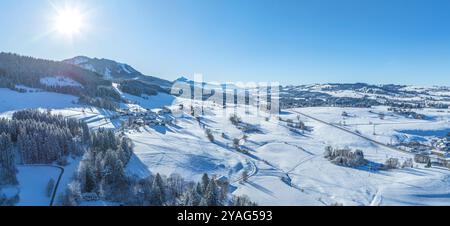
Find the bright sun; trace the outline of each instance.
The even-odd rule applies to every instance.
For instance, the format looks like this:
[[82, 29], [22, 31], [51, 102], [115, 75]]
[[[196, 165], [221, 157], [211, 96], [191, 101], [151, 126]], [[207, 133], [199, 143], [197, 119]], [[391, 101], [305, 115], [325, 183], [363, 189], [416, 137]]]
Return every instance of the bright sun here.
[[72, 36], [79, 33], [83, 27], [84, 23], [84, 19], [83, 14], [82, 14], [76, 9], [62, 9], [57, 11], [57, 14], [55, 18], [55, 29], [60, 33], [64, 35], [71, 36]]

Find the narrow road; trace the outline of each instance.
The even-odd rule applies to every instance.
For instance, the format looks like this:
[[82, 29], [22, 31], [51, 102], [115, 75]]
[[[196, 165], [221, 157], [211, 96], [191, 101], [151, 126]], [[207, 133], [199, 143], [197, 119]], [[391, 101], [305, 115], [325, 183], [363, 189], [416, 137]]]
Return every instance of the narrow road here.
[[51, 198], [50, 205], [51, 206], [53, 206], [55, 201], [57, 191], [59, 187], [60, 182], [65, 170], [64, 168], [59, 166], [54, 166], [53, 164], [53, 167], [55, 167], [61, 170], [60, 175], [59, 175], [55, 185], [53, 193]]

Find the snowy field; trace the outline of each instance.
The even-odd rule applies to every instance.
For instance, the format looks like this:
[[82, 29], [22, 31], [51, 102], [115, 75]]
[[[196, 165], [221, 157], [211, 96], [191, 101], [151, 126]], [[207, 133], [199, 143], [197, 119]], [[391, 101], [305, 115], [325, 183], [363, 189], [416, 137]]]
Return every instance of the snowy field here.
[[[55, 183], [59, 180], [59, 186], [54, 188], [51, 193], [52, 195], [55, 191], [55, 204], [57, 204], [57, 200], [60, 195], [65, 192], [66, 187], [72, 182], [73, 176], [78, 167], [79, 159], [68, 158], [69, 161], [68, 165], [64, 167], [64, 173], [62, 174], [62, 169], [52, 165], [24, 165], [18, 166], [18, 172], [17, 177], [19, 184], [15, 186], [4, 187], [1, 191], [9, 197], [14, 197], [17, 193], [19, 196], [19, 202], [15, 205], [22, 206], [50, 206], [52, 196], [47, 195], [47, 186], [50, 180], [53, 179]], [[59, 178], [60, 174], [62, 178]]]
[[219, 139], [215, 143], [211, 143], [206, 137], [203, 130], [194, 118], [185, 116], [187, 118], [180, 118], [177, 125], [164, 127], [160, 126], [148, 127], [142, 127], [140, 132], [136, 131], [126, 134], [135, 142], [135, 154], [143, 164], [147, 166], [149, 171], [153, 173], [161, 173], [167, 175], [174, 173], [179, 174], [191, 180], [199, 180], [204, 172], [213, 175], [223, 175], [227, 176], [239, 173], [242, 169], [252, 167], [248, 161], [243, 156], [227, 147], [225, 141]]
[[47, 196], [46, 191], [47, 186], [49, 181], [52, 179], [56, 182], [61, 172], [61, 170], [55, 167], [47, 166], [19, 166], [18, 169], [18, 175], [17, 175], [19, 183], [18, 187], [20, 200], [18, 206], [50, 206], [51, 197]]
[[78, 100], [78, 98], [74, 96], [68, 95], [49, 92], [41, 92], [43, 91], [36, 92], [32, 92], [22, 93], [10, 90], [11, 89], [0, 88], [0, 112], [5, 113], [3, 112], [13, 111], [30, 108], [53, 108], [58, 109], [70, 107], [78, 105], [75, 104]]
[[[372, 139], [388, 144], [395, 144], [399, 142], [417, 141], [426, 142], [433, 138], [445, 136], [450, 130], [450, 110], [439, 110], [433, 109], [413, 110], [426, 116], [424, 120], [415, 119], [396, 114], [387, 110], [387, 107], [374, 107], [369, 109], [365, 108], [338, 108], [318, 107], [316, 108], [303, 108], [299, 110], [300, 112], [336, 125], [342, 126], [352, 131], [356, 131]], [[384, 114], [383, 120], [379, 116], [380, 113]], [[342, 116], [342, 112], [346, 112], [348, 116]]]
[[[387, 144], [400, 137], [409, 140], [428, 140], [449, 130], [450, 113], [426, 108], [417, 112], [428, 116], [423, 120], [416, 120], [388, 112], [386, 107], [378, 107], [370, 109], [356, 108], [299, 108], [284, 112], [279, 116], [283, 119], [302, 120], [311, 130], [306, 132], [293, 130], [275, 116], [265, 114], [257, 115], [253, 108], [247, 109], [241, 106], [229, 109], [225, 114], [222, 107], [209, 103], [204, 106], [204, 115], [197, 118], [185, 113], [176, 115], [174, 125], [162, 126], [144, 126], [126, 133], [135, 143], [135, 154], [126, 168], [127, 174], [144, 177], [152, 173], [161, 173], [167, 175], [177, 173], [189, 180], [199, 180], [203, 173], [230, 178], [236, 195], [247, 195], [260, 205], [331, 205], [335, 204], [352, 205], [448, 205], [450, 201], [450, 175], [448, 170], [435, 168], [427, 169], [417, 163], [414, 168], [383, 171], [374, 171], [369, 167], [350, 168], [334, 165], [323, 157], [325, 147], [330, 146], [363, 150], [366, 159], [372, 164], [384, 163], [390, 157], [398, 158], [402, 162], [414, 156], [380, 146], [360, 137], [295, 113], [297, 111], [317, 118], [332, 124], [344, 126], [351, 131], [358, 131], [365, 136]], [[92, 129], [103, 128], [119, 129], [123, 117], [116, 117], [118, 113], [71, 104], [77, 99], [71, 96], [46, 92], [28, 93], [19, 93], [5, 89], [0, 89], [0, 112], [4, 116], [10, 115], [10, 111], [26, 108], [53, 108], [52, 113], [60, 114], [85, 121]], [[48, 205], [50, 199], [42, 194], [49, 179], [58, 175], [58, 170], [46, 168], [36, 170], [21, 168], [19, 172], [21, 205], [33, 204]], [[163, 93], [153, 97], [138, 97], [120, 93], [126, 98], [134, 102], [124, 107], [144, 109], [158, 109], [169, 104], [175, 109], [181, 102], [188, 110], [190, 101], [174, 98]], [[65, 186], [69, 184], [80, 160], [72, 160], [65, 170], [58, 193], [62, 193]], [[241, 117], [243, 122], [253, 129], [246, 133], [232, 124], [229, 118], [235, 112]], [[235, 138], [240, 140], [239, 145], [249, 153], [238, 152], [232, 145]], [[212, 143], [205, 134], [205, 129], [210, 129], [215, 139]], [[111, 203], [86, 203], [82, 205], [111, 205]], [[243, 182], [242, 174], [245, 170], [249, 176], [247, 181]], [[384, 119], [380, 119], [379, 112], [385, 113]], [[343, 118], [342, 111], [348, 112], [348, 116]], [[252, 114], [246, 118], [246, 111]]]
[[[301, 135], [294, 135], [288, 130], [280, 128], [273, 128], [271, 133], [251, 137], [254, 143], [265, 144], [259, 147], [255, 145], [255, 155], [269, 162], [272, 168], [259, 162], [258, 167], [264, 168], [244, 186], [240, 186], [236, 192], [240, 194], [246, 194], [263, 205], [316, 205], [329, 205], [338, 203], [345, 205], [407, 205], [411, 202], [420, 205], [435, 205], [450, 201], [449, 197], [442, 194], [448, 194], [449, 190], [445, 185], [449, 183], [448, 170], [426, 169], [421, 166], [414, 169], [405, 169], [373, 172], [366, 168], [356, 169], [337, 166], [330, 163], [323, 156], [324, 148], [329, 145], [336, 147], [346, 147], [363, 150], [366, 158], [373, 163], [384, 163], [387, 158], [392, 157], [398, 158], [402, 161], [412, 156], [383, 148], [361, 138], [318, 122], [302, 118], [308, 126], [312, 126], [312, 132]], [[291, 181], [292, 187], [285, 183], [280, 183], [280, 178], [286, 173]], [[297, 119], [297, 114], [288, 114], [282, 117]], [[341, 114], [334, 109], [327, 109], [329, 114]], [[286, 193], [289, 187], [298, 190]], [[399, 194], [403, 194], [403, 198], [397, 198]], [[432, 184], [428, 183], [431, 181], [439, 181]], [[396, 188], [397, 194], [391, 191]], [[293, 147], [298, 149], [296, 153]], [[437, 196], [432, 194], [441, 194]]]

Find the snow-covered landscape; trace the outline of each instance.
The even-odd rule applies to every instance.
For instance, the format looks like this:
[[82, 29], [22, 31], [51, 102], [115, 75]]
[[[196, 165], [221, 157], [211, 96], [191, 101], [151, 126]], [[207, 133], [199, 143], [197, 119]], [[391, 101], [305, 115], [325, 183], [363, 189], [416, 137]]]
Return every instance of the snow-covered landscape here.
[[[445, 207], [450, 207], [450, 34], [450, 1], [436, 0], [279, 0], [170, 0], [0, 0], [0, 163], [0, 212], [15, 222], [25, 219], [42, 219], [48, 224], [56, 216], [76, 224], [106, 224], [110, 221], [132, 224], [217, 224], [296, 224], [329, 222], [347, 224], [372, 223], [382, 225], [397, 220], [402, 224], [423, 222], [425, 226], [445, 216]], [[17, 212], [17, 219], [7, 211]]]
[[[17, 118], [15, 113], [27, 109], [33, 109], [86, 123], [91, 132], [109, 130], [131, 141], [133, 145], [133, 151], [123, 166], [126, 177], [141, 180], [159, 174], [168, 176], [177, 175], [188, 181], [199, 182], [206, 174], [218, 182], [226, 180], [228, 195], [247, 198], [258, 205], [305, 206], [348, 205], [354, 206], [407, 205], [447, 205], [450, 201], [450, 174], [448, 161], [450, 132], [450, 108], [441, 107], [447, 104], [450, 93], [449, 88], [423, 88], [403, 86], [401, 90], [420, 90], [421, 96], [411, 91], [408, 95], [383, 93], [384, 101], [372, 106], [348, 106], [324, 103], [319, 106], [285, 107], [276, 113], [259, 110], [260, 106], [237, 103], [223, 105], [214, 100], [200, 101], [160, 91], [153, 95], [124, 92], [124, 85], [118, 81], [111, 82], [110, 89], [119, 97], [113, 110], [80, 102], [75, 94], [65, 94], [52, 90], [55, 86], [83, 89], [83, 85], [75, 80], [59, 76], [41, 78], [40, 85], [33, 89], [25, 84], [17, 84], [16, 89], [0, 88], [0, 117], [9, 120]], [[52, 162], [30, 164], [22, 162], [19, 149], [16, 154], [17, 172], [17, 184], [0, 186], [1, 197], [15, 205], [63, 205], [68, 189], [72, 192], [86, 179], [80, 180], [80, 173], [89, 158], [88, 154], [69, 154], [63, 164]], [[365, 89], [341, 88], [337, 91], [329, 91], [331, 86], [315, 86], [289, 87], [281, 89], [281, 105], [288, 103], [309, 103], [308, 96], [325, 94], [335, 98], [355, 98], [354, 103], [370, 100], [371, 93]], [[109, 199], [102, 189], [97, 193], [92, 190], [83, 192], [83, 187], [77, 201], [69, 203], [80, 205], [116, 205], [124, 203]], [[363, 162], [357, 165], [341, 164], [326, 157], [327, 150], [347, 151], [361, 150]], [[413, 106], [396, 106], [388, 103], [400, 100]], [[428, 106], [429, 96], [439, 97]], [[72, 61], [72, 63], [82, 63], [86, 69], [86, 61]], [[418, 160], [420, 156], [427, 160]], [[186, 198], [182, 196], [176, 202]]]

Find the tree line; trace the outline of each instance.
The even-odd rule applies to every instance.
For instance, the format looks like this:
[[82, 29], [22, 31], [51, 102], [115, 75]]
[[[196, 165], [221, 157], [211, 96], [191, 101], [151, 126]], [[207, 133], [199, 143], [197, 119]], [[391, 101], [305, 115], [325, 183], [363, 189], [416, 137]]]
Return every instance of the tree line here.
[[28, 57], [10, 53], [0, 53], [0, 69], [1, 84], [4, 85], [20, 84], [31, 87], [45, 89], [43, 90], [51, 89], [51, 87], [41, 83], [41, 79], [50, 76], [63, 76], [71, 79], [79, 83], [83, 86], [82, 90], [68, 87], [59, 91], [79, 96], [86, 94], [94, 96], [98, 87], [102, 85], [111, 86], [111, 82], [103, 79], [99, 74], [65, 63]]
[[11, 119], [0, 118], [0, 134], [7, 136], [6, 142], [8, 147], [14, 147], [18, 150], [19, 158], [19, 162], [26, 164], [48, 164], [56, 162], [61, 165], [64, 165], [67, 156], [71, 154], [74, 155], [81, 155], [86, 144], [88, 144], [90, 137], [89, 130], [86, 124], [74, 119], [66, 118], [60, 115], [53, 115], [49, 112], [42, 112], [38, 110], [22, 110], [14, 113]]
[[[39, 59], [31, 57], [22, 56], [10, 53], [0, 53], [0, 88], [8, 88], [20, 92], [26, 91], [16, 86], [21, 85], [33, 88], [41, 89], [47, 91], [72, 95], [80, 97], [80, 102], [107, 109], [114, 110], [117, 106], [113, 103], [122, 101], [120, 95], [112, 89], [112, 85], [111, 81], [106, 80], [99, 74], [76, 66], [61, 62]], [[81, 84], [82, 87], [50, 85], [41, 83], [41, 79], [45, 78], [51, 76], [63, 76], [71, 79]]]
[[157, 85], [153, 85], [145, 83], [141, 81], [135, 80], [123, 80], [119, 82], [119, 87], [121, 91], [135, 96], [140, 96], [144, 95], [153, 96], [157, 95], [159, 91], [160, 92], [167, 93], [167, 90], [164, 89]]
[[11, 119], [1, 118], [0, 121], [0, 184], [17, 184], [16, 172], [17, 174], [16, 163], [31, 164], [50, 164], [55, 163], [61, 165], [65, 164], [69, 155], [81, 156], [91, 139], [90, 132], [86, 124], [74, 119], [66, 118], [60, 115], [52, 115], [49, 111], [45, 112], [38, 110], [22, 110], [14, 113]]

